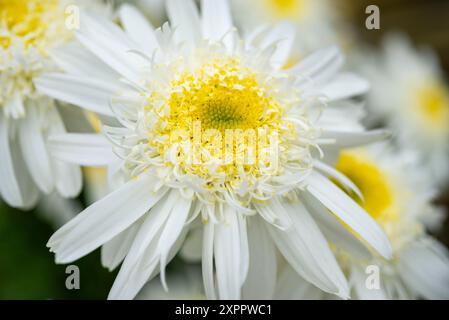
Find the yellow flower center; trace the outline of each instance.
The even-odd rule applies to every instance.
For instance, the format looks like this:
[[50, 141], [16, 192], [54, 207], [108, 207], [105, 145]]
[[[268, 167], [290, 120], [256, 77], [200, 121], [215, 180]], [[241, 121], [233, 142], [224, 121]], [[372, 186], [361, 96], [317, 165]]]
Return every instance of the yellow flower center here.
[[0, 46], [6, 49], [10, 46], [14, 38], [21, 38], [24, 42], [25, 46], [34, 45], [40, 45], [45, 46], [45, 40], [49, 26], [58, 18], [61, 20], [59, 29], [64, 22], [64, 14], [60, 9], [59, 0], [0, 0], [0, 25], [1, 29], [0, 38]]
[[429, 127], [435, 129], [439, 128], [443, 128], [448, 129], [449, 125], [449, 94], [446, 88], [442, 84], [438, 83], [434, 83], [424, 87], [417, 91], [419, 108], [419, 113], [422, 118]]
[[337, 162], [336, 168], [354, 182], [354, 183], [360, 190], [365, 200], [360, 199], [355, 195], [351, 195], [372, 217], [382, 225], [395, 221], [399, 218], [398, 211], [395, 204], [395, 194], [394, 189], [390, 180], [386, 173], [373, 162], [368, 156], [361, 152], [351, 151], [342, 151]]
[[242, 68], [237, 61], [215, 61], [204, 66], [196, 74], [188, 73], [183, 75], [177, 80], [172, 83], [173, 90], [168, 104], [171, 110], [170, 119], [173, 128], [186, 128], [191, 125], [190, 121], [200, 121], [203, 129], [216, 129], [224, 133], [226, 129], [256, 129], [270, 122], [273, 113], [279, 114], [279, 106], [258, 84], [257, 78], [250, 70]]
[[[156, 123], [152, 123], [147, 143], [156, 150], [158, 155], [164, 155], [165, 166], [178, 168], [185, 174], [198, 177], [209, 183], [212, 189], [230, 184], [236, 185], [242, 182], [252, 184], [248, 175], [254, 178], [262, 176], [260, 166], [269, 167], [272, 160], [271, 147], [275, 148], [278, 141], [287, 139], [295, 134], [293, 125], [283, 122], [280, 118], [291, 102], [279, 101], [272, 96], [273, 90], [267, 79], [261, 81], [255, 72], [244, 66], [237, 58], [215, 58], [190, 71], [175, 72], [170, 88], [163, 101], [157, 93], [151, 96], [145, 109], [147, 113], [146, 119], [158, 119]], [[270, 174], [278, 174], [276, 168]], [[273, 137], [279, 140], [273, 141]]]

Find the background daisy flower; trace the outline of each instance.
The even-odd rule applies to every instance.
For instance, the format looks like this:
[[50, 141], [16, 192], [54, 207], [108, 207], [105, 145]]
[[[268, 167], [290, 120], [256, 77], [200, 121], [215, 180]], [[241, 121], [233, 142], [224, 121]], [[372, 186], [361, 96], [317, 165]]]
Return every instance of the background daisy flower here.
[[449, 158], [449, 146], [447, 142], [449, 137], [449, 89], [440, 68], [438, 60], [434, 53], [429, 49], [419, 51], [413, 47], [408, 39], [402, 35], [395, 34], [386, 38], [384, 42], [384, 51], [378, 55], [369, 54], [360, 59], [360, 70], [372, 82], [372, 89], [368, 97], [368, 105], [373, 123], [385, 122], [392, 130], [397, 138], [397, 145], [401, 148], [416, 150], [420, 155], [421, 160], [419, 166], [441, 185], [446, 185], [449, 175], [449, 169], [447, 165]]
[[[341, 151], [336, 167], [356, 184], [363, 197], [363, 201], [358, 200], [368, 213], [380, 224], [387, 234], [393, 246], [393, 259], [387, 261], [376, 254], [360, 252], [356, 255], [336, 245], [334, 249], [351, 286], [352, 298], [367, 300], [378, 299], [449, 299], [449, 252], [445, 247], [427, 233], [427, 224], [439, 220], [442, 214], [441, 209], [432, 204], [436, 194], [432, 179], [416, 169], [416, 156], [412, 153], [396, 153], [384, 145], [367, 148]], [[290, 267], [282, 269], [277, 295], [282, 298], [295, 299], [308, 299], [333, 298], [295, 276]], [[379, 288], [369, 286], [368, 280], [372, 272], [379, 272]]]
[[[53, 49], [72, 40], [73, 32], [67, 25], [67, 9], [70, 2], [54, 0], [43, 1], [25, 0], [1, 0], [0, 5], [0, 163], [0, 186], [1, 196], [8, 205], [20, 208], [29, 209], [37, 203], [40, 193], [49, 194], [55, 191], [64, 197], [75, 197], [81, 189], [81, 174], [78, 166], [61, 162], [50, 155], [48, 151], [47, 139], [50, 134], [65, 133], [66, 128], [54, 101], [36, 91], [33, 80], [44, 72], [59, 70], [51, 54]], [[78, 1], [76, 5], [82, 5], [84, 1]]]

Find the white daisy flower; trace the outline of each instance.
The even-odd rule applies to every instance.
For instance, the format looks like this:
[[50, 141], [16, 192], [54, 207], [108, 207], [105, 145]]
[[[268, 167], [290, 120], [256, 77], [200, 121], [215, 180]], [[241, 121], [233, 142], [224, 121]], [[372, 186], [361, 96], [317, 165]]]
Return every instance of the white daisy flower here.
[[[395, 154], [385, 148], [376, 146], [375, 148], [359, 150], [347, 150], [342, 152], [337, 163], [337, 169], [351, 179], [360, 188], [364, 201], [360, 203], [382, 227], [388, 235], [393, 247], [393, 260], [387, 261], [375, 254], [365, 256], [337, 248], [338, 257], [351, 285], [352, 297], [356, 299], [449, 299], [449, 252], [444, 246], [425, 233], [425, 223], [441, 215], [440, 209], [432, 205], [431, 201], [435, 196], [427, 177], [417, 168], [416, 157], [411, 154]], [[281, 298], [329, 298], [323, 292], [295, 276], [292, 269], [288, 267], [282, 271], [277, 294]]]
[[31, 0], [0, 0], [0, 170], [0, 193], [5, 202], [11, 206], [21, 208], [31, 208], [37, 203], [40, 193], [49, 194], [56, 190], [62, 197], [74, 197], [79, 193], [81, 186], [81, 175], [79, 167], [56, 160], [47, 152], [47, 135], [67, 132], [53, 100], [37, 92], [32, 81], [44, 72], [55, 71], [57, 67], [49, 53], [55, 48], [70, 41], [73, 33], [66, 23], [76, 24], [77, 7], [73, 7], [74, 3], [81, 5], [81, 1], [73, 2], [54, 0], [43, 1]]
[[[346, 99], [366, 92], [368, 83], [352, 74], [339, 72], [343, 58], [336, 48], [320, 51], [287, 70], [281, 68], [288, 58], [294, 36], [294, 28], [284, 23], [247, 38], [240, 38], [235, 31], [227, 1], [203, 0], [201, 17], [193, 1], [169, 0], [166, 6], [171, 23], [156, 31], [132, 6], [126, 5], [119, 10], [124, 31], [101, 17], [85, 15], [83, 28], [76, 35], [86, 50], [82, 52], [65, 50], [65, 74], [55, 73], [42, 76], [36, 82], [40, 91], [53, 97], [117, 119], [122, 126], [103, 126], [105, 136], [93, 134], [64, 134], [52, 136], [50, 148], [58, 159], [87, 166], [109, 165], [109, 179], [121, 187], [88, 208], [54, 234], [48, 244], [58, 263], [69, 263], [102, 246], [103, 264], [112, 270], [124, 261], [108, 298], [132, 299], [147, 281], [160, 273], [165, 288], [165, 266], [180, 249], [190, 228], [200, 222], [203, 228], [202, 257], [204, 286], [207, 298], [236, 299], [242, 297], [242, 286], [246, 293], [259, 294], [261, 285], [269, 292], [276, 281], [276, 249], [280, 252], [299, 274], [325, 291], [347, 298], [348, 286], [326, 240], [312, 217], [323, 213], [330, 230], [346, 229], [337, 221], [342, 222], [382, 256], [391, 257], [390, 244], [382, 230], [359, 205], [329, 180], [335, 178], [352, 191], [353, 184], [334, 169], [320, 161], [320, 154], [385, 138], [385, 131], [366, 132], [359, 124], [360, 106]], [[248, 134], [241, 144], [225, 134], [234, 133], [237, 140], [239, 130]], [[249, 147], [255, 129], [260, 140], [258, 148]], [[325, 210], [317, 213], [304, 204], [322, 204]]]
[[269, 24], [287, 20], [294, 24], [297, 30], [296, 38], [300, 41], [296, 41], [292, 58], [288, 63], [289, 64], [301, 57], [301, 58], [313, 51], [336, 43], [345, 43], [346, 37], [342, 37], [342, 32], [347, 31], [343, 25], [338, 13], [341, 9], [336, 1], [322, 0], [232, 0], [233, 11], [238, 25], [245, 30], [252, 30], [256, 27], [260, 27]]
[[449, 88], [444, 78], [436, 56], [430, 51], [417, 51], [406, 38], [397, 35], [387, 38], [384, 44], [384, 54], [380, 57], [375, 57], [371, 60], [361, 59], [361, 69], [372, 82], [373, 88], [369, 96], [369, 102], [370, 110], [377, 119], [386, 120], [393, 131], [397, 133], [399, 146], [419, 151], [422, 158], [422, 165], [435, 180], [442, 184], [448, 181], [449, 175], [449, 168], [447, 164], [449, 160], [449, 146], [447, 142], [449, 137]]

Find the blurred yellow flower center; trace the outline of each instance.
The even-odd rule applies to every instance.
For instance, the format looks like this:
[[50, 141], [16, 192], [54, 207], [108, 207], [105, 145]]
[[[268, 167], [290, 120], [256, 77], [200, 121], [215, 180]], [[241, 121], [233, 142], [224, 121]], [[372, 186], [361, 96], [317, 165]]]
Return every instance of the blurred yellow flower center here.
[[52, 22], [59, 17], [62, 17], [61, 21], [63, 22], [63, 15], [59, 15], [59, 0], [0, 0], [0, 26], [2, 31], [0, 34], [0, 45], [5, 49], [9, 47], [14, 38], [21, 38], [26, 46], [30, 45], [34, 45], [46, 36], [46, 32]]
[[445, 128], [449, 127], [449, 94], [447, 90], [443, 85], [439, 83], [435, 83], [430, 85], [423, 88], [417, 92], [418, 96], [418, 101], [420, 109], [420, 113], [424, 120], [433, 128], [436, 126], [438, 128]]
[[395, 220], [399, 217], [395, 205], [395, 196], [393, 187], [385, 172], [380, 168], [366, 155], [361, 152], [353, 151], [342, 151], [337, 162], [336, 168], [354, 182], [354, 183], [360, 190], [365, 200], [360, 199], [355, 195], [351, 195], [375, 220], [382, 224], [385, 224]]
[[265, 1], [269, 9], [276, 17], [281, 18], [297, 18], [303, 14], [306, 5], [305, 0], [262, 0]]

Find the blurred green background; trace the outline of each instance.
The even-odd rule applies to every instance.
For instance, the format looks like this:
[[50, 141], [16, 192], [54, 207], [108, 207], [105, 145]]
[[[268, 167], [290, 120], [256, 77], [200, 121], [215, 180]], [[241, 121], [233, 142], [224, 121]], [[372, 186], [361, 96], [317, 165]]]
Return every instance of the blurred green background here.
[[80, 290], [67, 290], [65, 286], [66, 276], [66, 266], [55, 264], [53, 254], [49, 252], [45, 245], [51, 235], [54, 231], [51, 225], [38, 216], [35, 211], [25, 212], [12, 209], [0, 203], [0, 299], [105, 299], [116, 275], [101, 267], [99, 250], [75, 263], [80, 268]]

